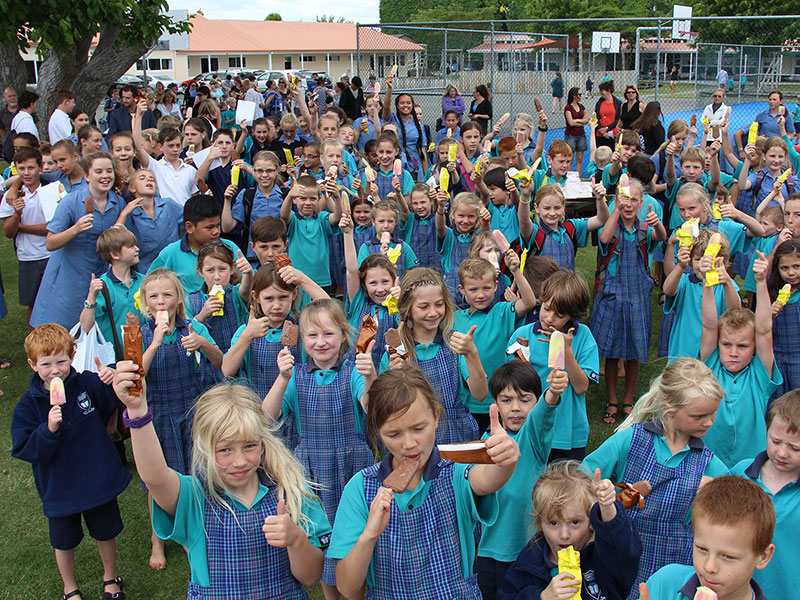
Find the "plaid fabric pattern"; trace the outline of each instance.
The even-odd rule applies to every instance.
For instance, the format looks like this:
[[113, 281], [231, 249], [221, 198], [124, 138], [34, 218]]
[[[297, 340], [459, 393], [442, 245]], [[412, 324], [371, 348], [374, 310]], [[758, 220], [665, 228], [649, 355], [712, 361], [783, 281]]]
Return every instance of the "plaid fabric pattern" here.
[[[373, 235], [364, 242], [370, 254], [380, 254], [381, 245], [379, 240]], [[405, 247], [403, 251], [394, 266], [396, 272], [396, 276], [402, 280], [406, 270], [405, 263]], [[395, 247], [398, 244], [402, 244], [401, 238], [398, 234], [403, 233], [398, 227], [392, 234], [392, 238], [389, 245], [390, 249]]]
[[343, 242], [343, 235], [332, 235], [328, 237], [329, 255], [329, 262], [331, 277], [333, 281], [337, 286], [344, 287], [345, 283], [345, 268]]
[[441, 274], [443, 274], [441, 262], [441, 257], [436, 250], [437, 238], [434, 216], [430, 215], [426, 220], [421, 220], [415, 216], [410, 236], [407, 241], [418, 258], [420, 265], [426, 266], [432, 268]]
[[441, 421], [436, 433], [436, 444], [444, 444], [464, 442], [479, 439], [479, 428], [475, 419], [469, 412], [459, 396], [459, 381], [458, 356], [447, 345], [442, 345], [434, 358], [418, 361], [419, 366], [426, 376], [444, 409], [446, 416], [446, 421]]
[[277, 496], [274, 487], [270, 490], [257, 507], [251, 510], [243, 509], [230, 502], [233, 512], [206, 499], [204, 505], [205, 526], [207, 535], [207, 553], [210, 582], [208, 587], [190, 583], [188, 594], [190, 600], [266, 599], [283, 600], [299, 600], [308, 598], [301, 584], [292, 576], [288, 552], [285, 548], [272, 547], [267, 542], [261, 528], [266, 517], [276, 514]]
[[[379, 169], [375, 169], [376, 175], [376, 182], [378, 189], [378, 194], [380, 199], [386, 199], [387, 195], [394, 192], [394, 188], [392, 186], [392, 180], [394, 176], [392, 173], [387, 175], [382, 173]], [[400, 179], [400, 183], [403, 184], [403, 177], [401, 174]], [[364, 178], [362, 181], [366, 181]]]
[[[203, 391], [201, 367], [196, 364], [194, 354], [187, 357], [186, 352], [177, 340], [171, 344], [162, 344], [156, 352], [146, 377], [147, 387], [147, 401], [154, 414], [153, 423], [168, 466], [181, 473], [188, 474], [191, 463], [191, 434], [192, 418], [191, 411], [197, 398]], [[153, 337], [154, 321], [149, 321], [141, 327], [143, 345], [146, 349], [152, 343]], [[184, 324], [176, 327], [178, 337], [188, 335], [188, 325]]]
[[616, 272], [613, 276], [607, 271], [602, 295], [596, 296], [590, 322], [590, 327], [597, 342], [600, 355], [605, 357], [644, 362], [647, 360], [652, 328], [651, 291], [654, 284], [646, 269], [637, 240], [620, 234], [619, 251], [616, 263]]
[[[230, 348], [232, 338], [239, 326], [237, 319], [234, 303], [233, 294], [239, 291], [229, 284], [225, 290], [223, 316], [209, 316], [205, 322], [211, 336], [224, 355]], [[208, 361], [203, 361], [203, 367], [204, 387], [210, 387], [224, 379], [221, 370], [216, 368]], [[189, 294], [188, 298], [193, 314], [197, 316], [205, 302], [202, 290], [197, 290]]]
[[657, 461], [653, 442], [654, 434], [645, 430], [643, 424], [635, 424], [630, 452], [623, 477], [623, 481], [632, 482], [646, 480], [650, 482], [653, 489], [646, 499], [643, 509], [633, 508], [627, 512], [636, 524], [642, 543], [642, 552], [638, 575], [628, 600], [638, 599], [638, 583], [647, 580], [657, 569], [672, 563], [691, 565], [693, 541], [691, 526], [683, 524], [706, 468], [713, 456], [713, 452], [705, 446], [701, 450], [691, 449], [679, 466], [674, 468], [663, 466]]
[[458, 308], [465, 308], [468, 306], [458, 288], [460, 282], [458, 272], [461, 263], [468, 258], [468, 249], [471, 242], [472, 236], [466, 241], [459, 240], [459, 234], [455, 234], [450, 262], [450, 271], [445, 273], [443, 277], [453, 300]]
[[[481, 595], [475, 574], [465, 579], [461, 571], [455, 496], [452, 479], [454, 466], [450, 461], [441, 460], [439, 475], [429, 482], [430, 488], [423, 504], [407, 511], [399, 511], [393, 501], [388, 526], [378, 539], [373, 552], [372, 563], [375, 575], [376, 587], [368, 587], [366, 598], [372, 600], [404, 600], [410, 598], [422, 598], [426, 600], [481, 599]], [[381, 484], [377, 479], [377, 465], [364, 470], [364, 491], [367, 504], [372, 502]]]
[[789, 391], [800, 388], [800, 361], [798, 357], [798, 348], [797, 344], [800, 339], [800, 301], [786, 305], [773, 322], [773, 346], [775, 362], [783, 378], [783, 382], [774, 393], [773, 400]]
[[396, 315], [390, 316], [387, 307], [375, 305], [368, 297], [357, 319], [357, 323], [359, 323], [359, 328], [355, 335], [354, 339], [358, 339], [361, 329], [360, 325], [363, 321], [364, 316], [368, 314], [374, 319], [378, 326], [378, 330], [375, 337], [376, 343], [373, 349], [372, 355], [373, 363], [377, 372], [379, 369], [381, 360], [386, 351], [386, 346], [384, 342], [384, 335], [389, 329], [397, 326], [397, 319]]
[[658, 357], [667, 357], [669, 353], [669, 341], [676, 313], [674, 310], [669, 313], [662, 314], [662, 318], [659, 326], [658, 347]]
[[551, 257], [558, 263], [561, 268], [574, 271], [575, 267], [575, 249], [572, 241], [563, 229], [561, 232], [562, 241], [560, 243], [556, 238], [553, 230], [546, 226], [539, 225], [545, 233], [545, 237], [541, 251], [541, 255]]

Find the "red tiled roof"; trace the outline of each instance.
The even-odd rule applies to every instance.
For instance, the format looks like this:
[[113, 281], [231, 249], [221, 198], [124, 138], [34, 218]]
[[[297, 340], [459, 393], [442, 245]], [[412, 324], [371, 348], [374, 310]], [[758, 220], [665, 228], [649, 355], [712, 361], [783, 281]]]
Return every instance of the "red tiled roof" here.
[[[514, 42], [513, 47], [514, 51], [534, 50], [556, 48], [564, 48], [566, 39], [562, 37], [554, 40], [546, 37], [536, 42], [526, 41]], [[495, 52], [510, 52], [512, 49], [512, 45], [509, 41], [494, 42], [494, 48]], [[490, 52], [492, 47], [491, 43], [487, 42], [469, 49], [468, 52]], [[578, 38], [572, 35], [569, 39], [569, 46], [572, 50], [578, 47]], [[590, 44], [584, 43], [582, 48], [591, 48]]]

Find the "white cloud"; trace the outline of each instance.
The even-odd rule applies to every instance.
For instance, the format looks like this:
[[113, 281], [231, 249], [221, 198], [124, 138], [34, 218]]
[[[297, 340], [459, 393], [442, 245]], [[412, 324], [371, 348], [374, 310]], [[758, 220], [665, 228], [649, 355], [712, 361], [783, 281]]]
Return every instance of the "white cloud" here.
[[[169, 0], [169, 9], [186, 9], [193, 13], [200, 8], [208, 19], [241, 19], [250, 20], [263, 19], [268, 13], [277, 12], [287, 21], [314, 21], [316, 16], [331, 15], [337, 18], [342, 17], [349, 21], [365, 23], [377, 23], [379, 19], [378, 0], [333, 0], [329, 2], [311, 3], [279, 3], [274, 0], [259, 0], [231, 5], [221, 2], [209, 2], [205, 0]], [[316, 6], [320, 8], [310, 8]]]

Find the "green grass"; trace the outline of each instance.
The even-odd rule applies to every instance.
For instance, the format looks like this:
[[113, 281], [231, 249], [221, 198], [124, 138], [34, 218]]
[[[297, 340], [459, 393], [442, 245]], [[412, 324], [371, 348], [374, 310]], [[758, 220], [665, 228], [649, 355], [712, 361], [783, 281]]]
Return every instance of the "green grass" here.
[[[10, 422], [15, 403], [28, 388], [31, 372], [26, 363], [22, 344], [27, 331], [26, 310], [18, 305], [16, 260], [10, 240], [3, 237], [0, 241], [0, 266], [5, 284], [5, 299], [9, 306], [9, 314], [0, 324], [0, 355], [13, 360], [14, 368], [0, 371], [0, 388], [5, 393], [0, 402], [0, 503], [5, 508], [4, 527], [0, 537], [0, 599], [39, 598], [59, 598], [63, 590], [48, 539], [47, 525], [34, 484], [29, 464], [11, 457]], [[131, 465], [134, 480], [119, 499], [125, 528], [118, 540], [118, 573], [125, 579], [130, 597], [139, 600], [185, 598], [189, 571], [183, 550], [175, 544], [167, 544], [168, 569], [160, 572], [150, 569], [147, 563], [149, 554], [149, 529], [145, 495], [139, 485], [138, 477]], [[87, 535], [76, 551], [76, 568], [79, 585], [85, 593], [84, 598], [98, 598], [101, 594], [102, 569], [96, 546]], [[605, 382], [601, 380], [600, 384], [591, 386], [588, 396], [588, 410], [591, 429], [589, 449], [594, 449], [613, 432], [613, 427], [602, 423], [601, 418], [606, 401]], [[577, 261], [578, 269], [592, 286], [593, 280], [595, 248], [586, 248], [579, 252]], [[656, 360], [643, 365], [637, 388], [637, 397], [648, 387], [649, 381], [663, 369], [664, 360]], [[309, 591], [313, 599], [322, 599], [322, 594], [318, 586]], [[654, 301], [654, 333], [661, 312]], [[655, 333], [650, 356], [655, 356]]]

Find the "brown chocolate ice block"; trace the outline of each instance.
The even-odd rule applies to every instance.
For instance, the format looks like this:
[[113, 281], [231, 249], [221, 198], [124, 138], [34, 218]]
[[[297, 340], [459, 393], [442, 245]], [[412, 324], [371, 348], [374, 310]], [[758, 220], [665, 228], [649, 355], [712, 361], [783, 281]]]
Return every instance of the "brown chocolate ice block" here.
[[283, 325], [280, 343], [284, 347], [293, 348], [297, 346], [298, 336], [298, 326], [295, 324], [287, 320]]
[[396, 469], [388, 476], [384, 480], [382, 485], [389, 488], [396, 493], [401, 493], [405, 492], [415, 475], [419, 465], [419, 459], [414, 459], [404, 458]]
[[143, 389], [142, 385], [145, 373], [144, 374], [142, 355], [142, 339], [141, 330], [138, 317], [132, 313], [128, 312], [126, 319], [126, 325], [122, 326], [123, 334], [123, 351], [124, 359], [134, 362], [138, 367], [137, 371], [141, 378], [134, 382], [134, 386], [130, 388], [129, 392], [131, 396], [139, 396]]

